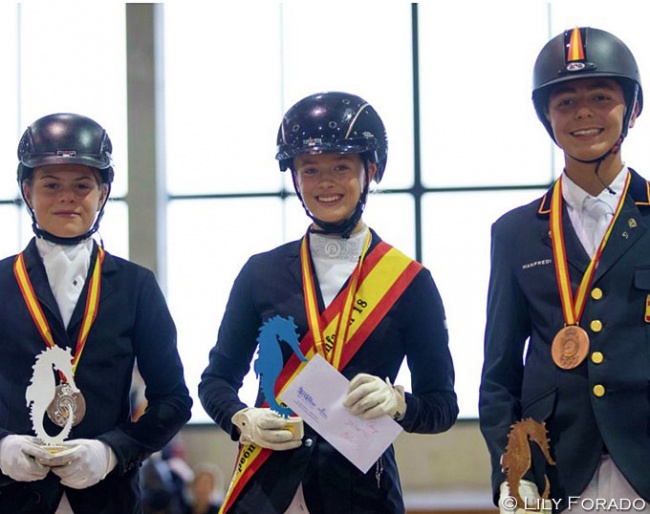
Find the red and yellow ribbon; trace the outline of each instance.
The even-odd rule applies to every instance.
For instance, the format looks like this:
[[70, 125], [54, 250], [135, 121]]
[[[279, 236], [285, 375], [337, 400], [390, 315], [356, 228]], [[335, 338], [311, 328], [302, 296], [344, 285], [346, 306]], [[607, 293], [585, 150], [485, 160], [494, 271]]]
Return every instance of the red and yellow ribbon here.
[[586, 304], [587, 292], [591, 285], [597, 266], [616, 220], [622, 208], [630, 181], [630, 176], [628, 172], [623, 190], [613, 217], [608, 226], [602, 240], [581, 280], [574, 300], [566, 254], [562, 224], [562, 191], [561, 178], [557, 180], [554, 186], [550, 212], [550, 228], [556, 275], [565, 321], [565, 326], [578, 324]]
[[[97, 314], [100, 295], [101, 277], [101, 266], [106, 254], [100, 245], [89, 285], [84, 315], [73, 359], [73, 372], [75, 371], [84, 348], [91, 328]], [[14, 273], [29, 312], [48, 348], [55, 346], [51, 330], [35, 293], [27, 272], [22, 251], [16, 258], [14, 264]]]
[[[341, 313], [338, 317], [337, 328], [329, 346], [325, 345], [325, 340], [319, 312], [314, 278], [309, 251], [308, 234], [303, 238], [301, 245], [301, 263], [303, 282], [304, 299], [310, 331], [314, 333], [316, 351], [333, 365], [336, 369], [340, 369], [340, 364], [342, 348], [346, 344], [353, 310], [353, 301], [357, 291], [360, 273], [371, 239], [371, 235], [368, 231], [359, 260], [348, 281], [348, 285], [342, 293], [342, 296], [345, 300]], [[335, 352], [329, 352], [333, 348]]]
[[[309, 359], [319, 353], [341, 370], [345, 367], [422, 268], [420, 264], [386, 243], [380, 242], [367, 254], [370, 239], [366, 240], [359, 264], [351, 276], [347, 287], [334, 299], [323, 313], [319, 315], [308, 246], [304, 237], [301, 247], [301, 260], [303, 275], [303, 290], [309, 323], [309, 331], [302, 339], [300, 345], [301, 352]], [[252, 444], [240, 445], [232, 480], [219, 514], [227, 513], [252, 476], [271, 455], [273, 451]], [[282, 392], [305, 365], [296, 355], [292, 354], [276, 381], [276, 390], [280, 396]]]

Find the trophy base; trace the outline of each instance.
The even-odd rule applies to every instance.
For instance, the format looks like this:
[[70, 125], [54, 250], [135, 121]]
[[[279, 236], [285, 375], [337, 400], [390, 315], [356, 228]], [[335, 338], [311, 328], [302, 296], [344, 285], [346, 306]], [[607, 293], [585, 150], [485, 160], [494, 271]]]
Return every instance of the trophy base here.
[[287, 419], [287, 423], [284, 428], [292, 433], [292, 440], [300, 440], [303, 438], [304, 434], [303, 421], [299, 418], [291, 418], [291, 417]]
[[39, 446], [41, 447], [41, 448], [49, 453], [53, 455], [55, 455], [61, 452], [70, 448], [69, 446], [57, 445], [48, 445], [44, 444]]

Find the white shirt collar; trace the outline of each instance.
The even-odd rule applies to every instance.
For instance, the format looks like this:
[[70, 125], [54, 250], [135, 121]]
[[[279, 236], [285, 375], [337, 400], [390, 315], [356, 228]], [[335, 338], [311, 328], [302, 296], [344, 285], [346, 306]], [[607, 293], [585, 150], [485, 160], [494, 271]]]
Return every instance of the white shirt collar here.
[[[563, 198], [571, 208], [581, 212], [585, 210], [585, 203], [590, 199], [596, 198], [603, 202], [608, 206], [608, 210], [613, 213], [617, 207], [620, 196], [624, 188], [626, 178], [629, 170], [624, 164], [621, 170], [610, 185], [609, 190], [606, 188], [596, 197], [594, 197], [585, 191], [573, 181], [569, 177], [565, 172], [562, 176], [562, 186]], [[614, 194], [610, 193], [610, 190], [614, 191]]]
[[75, 245], [61, 245], [36, 237], [36, 245], [44, 265], [50, 287], [58, 305], [65, 326], [67, 327], [84, 285], [89, 268], [93, 245], [93, 239], [89, 238]]

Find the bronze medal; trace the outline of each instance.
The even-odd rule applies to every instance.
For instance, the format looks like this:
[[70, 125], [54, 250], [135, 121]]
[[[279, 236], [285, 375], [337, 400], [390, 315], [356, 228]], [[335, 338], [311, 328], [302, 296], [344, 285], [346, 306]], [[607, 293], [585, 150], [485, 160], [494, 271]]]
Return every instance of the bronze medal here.
[[84, 417], [86, 410], [86, 405], [85, 400], [80, 391], [75, 392], [68, 383], [58, 384], [55, 390], [55, 394], [54, 398], [48, 407], [47, 412], [49, 419], [60, 427], [64, 427], [70, 415], [73, 415], [73, 421], [72, 426], [76, 426]]
[[585, 330], [576, 325], [567, 325], [557, 333], [552, 344], [552, 356], [554, 361], [557, 366], [565, 370], [572, 369], [581, 364], [588, 354], [589, 348], [589, 337]]

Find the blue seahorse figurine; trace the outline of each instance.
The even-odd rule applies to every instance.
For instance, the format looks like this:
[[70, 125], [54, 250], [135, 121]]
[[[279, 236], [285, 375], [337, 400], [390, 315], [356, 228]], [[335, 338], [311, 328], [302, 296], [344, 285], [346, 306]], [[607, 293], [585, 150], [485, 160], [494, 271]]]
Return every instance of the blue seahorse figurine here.
[[292, 413], [291, 409], [278, 403], [275, 396], [275, 384], [284, 365], [281, 346], [281, 341], [287, 343], [302, 362], [307, 360], [300, 350], [297, 329], [293, 317], [284, 318], [277, 315], [263, 323], [259, 330], [258, 343], [258, 357], [254, 363], [254, 370], [260, 381], [260, 387], [271, 409], [286, 418]]

